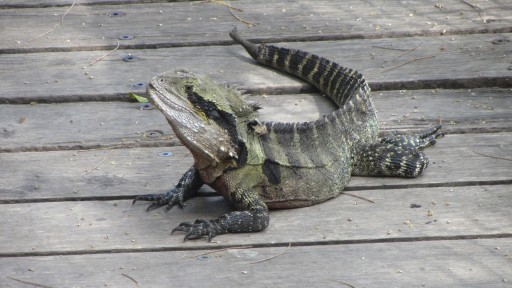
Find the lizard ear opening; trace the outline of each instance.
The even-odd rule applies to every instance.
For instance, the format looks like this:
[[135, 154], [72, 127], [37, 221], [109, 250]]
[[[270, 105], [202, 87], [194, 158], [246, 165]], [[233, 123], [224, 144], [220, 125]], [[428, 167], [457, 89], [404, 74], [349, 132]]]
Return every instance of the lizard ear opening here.
[[255, 119], [253, 120], [248, 122], [247, 125], [249, 131], [261, 136], [262, 135], [264, 135], [268, 133], [266, 126], [257, 119]]

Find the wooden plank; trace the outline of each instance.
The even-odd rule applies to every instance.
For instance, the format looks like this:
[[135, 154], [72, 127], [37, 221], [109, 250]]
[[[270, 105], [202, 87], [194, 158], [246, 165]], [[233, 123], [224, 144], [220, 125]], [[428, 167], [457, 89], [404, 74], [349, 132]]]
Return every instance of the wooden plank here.
[[[172, 147], [77, 151], [5, 153], [0, 154], [0, 167], [4, 167], [0, 181], [0, 202], [38, 201], [53, 199], [107, 199], [126, 198], [146, 193], [163, 193], [172, 187], [192, 164], [192, 157], [185, 147]], [[411, 187], [450, 186], [472, 185], [479, 183], [510, 183], [512, 180], [510, 172], [512, 167], [510, 160], [496, 159], [491, 157], [510, 158], [512, 146], [512, 133], [497, 133], [495, 134], [469, 134], [447, 135], [434, 146], [426, 151], [431, 163], [423, 176], [413, 179], [361, 177], [354, 177], [349, 184], [348, 190], [379, 189], [390, 187], [406, 188]], [[169, 157], [159, 156], [163, 152], [173, 152]]]
[[74, 2], [74, 6], [87, 5], [109, 5], [132, 4], [152, 3], [167, 2], [185, 2], [196, 1], [194, 0], [130, 0], [71, 0], [49, 0], [51, 1], [41, 0], [31, 1], [28, 3], [21, 3], [20, 1], [12, 0], [0, 0], [0, 7], [4, 9], [17, 8], [35, 8], [56, 7], [60, 7], [65, 6], [70, 7]]
[[[203, 240], [183, 242], [184, 233], [169, 234], [180, 222], [217, 217], [231, 210], [222, 197], [198, 197], [190, 200], [184, 211], [176, 208], [166, 213], [161, 209], [145, 213], [146, 204], [137, 204], [133, 206], [129, 200], [106, 201], [80, 201], [3, 204], [0, 213], [3, 223], [0, 229], [0, 257], [59, 254], [104, 253], [112, 251], [120, 252], [171, 249], [215, 249], [233, 245], [256, 245], [294, 243], [305, 245], [336, 243], [361, 243], [391, 241], [414, 241], [440, 239], [464, 239], [468, 237], [512, 237], [512, 221], [510, 185], [423, 188], [357, 191], [352, 193], [373, 200], [375, 204], [344, 195], [318, 205], [297, 209], [271, 211], [269, 228], [259, 233], [220, 235], [214, 238], [214, 244]], [[421, 205], [421, 208], [410, 208], [411, 204]]]
[[[37, 151], [65, 149], [86, 149], [102, 147], [165, 146], [179, 144], [166, 120], [158, 110], [141, 110], [138, 103], [106, 102], [86, 102], [84, 103], [73, 103], [26, 105], [0, 105], [0, 133], [1, 143], [0, 151]], [[373, 93], [374, 103], [378, 113], [381, 129], [385, 131], [396, 130], [411, 130], [424, 129], [442, 120], [445, 133], [495, 132], [512, 131], [512, 102], [509, 89], [497, 89], [487, 88], [471, 90], [426, 90], [404, 91], [383, 91]], [[318, 119], [321, 115], [333, 112], [334, 106], [330, 100], [317, 94], [295, 94], [293, 95], [270, 95], [249, 97], [250, 101], [258, 102], [263, 106], [260, 119], [266, 121], [298, 122]]]
[[[20, 287], [20, 283], [7, 277], [53, 287], [161, 287], [170, 282], [179, 287], [192, 287], [200, 283], [208, 287], [248, 286], [253, 287], [454, 287], [509, 287], [512, 273], [510, 262], [510, 254], [512, 250], [512, 239], [500, 239], [394, 243], [319, 246], [311, 247], [293, 247], [278, 257], [262, 263], [250, 264], [252, 262], [278, 255], [284, 251], [284, 247], [270, 248], [232, 249], [202, 256], [200, 251], [165, 252], [34, 257], [0, 258], [0, 287]], [[128, 275], [132, 280], [122, 274]]]
[[[134, 36], [129, 40], [121, 41], [122, 47], [165, 47], [232, 43], [227, 33], [235, 25], [246, 26], [233, 16], [227, 7], [219, 4], [200, 1], [181, 3], [161, 3], [137, 5], [94, 5], [77, 1], [77, 5], [67, 12], [73, 1], [65, 1], [67, 7], [23, 9], [0, 9], [0, 27], [15, 27], [15, 29], [3, 29], [0, 33], [0, 52], [5, 53], [108, 49], [115, 47], [117, 39], [123, 35]], [[385, 6], [379, 1], [347, 1], [342, 5], [335, 1], [272, 1], [254, 1], [244, 0], [232, 4], [244, 12], [232, 11], [240, 17], [254, 24], [246, 36], [266, 41], [287, 40], [314, 40], [395, 37], [418, 35], [442, 35], [474, 33], [502, 33], [511, 32], [512, 16], [508, 12], [512, 7], [507, 0], [473, 1], [480, 9], [459, 1], [436, 7], [436, 3], [417, 0], [404, 2], [388, 1]], [[52, 31], [65, 12], [64, 21]], [[94, 1], [100, 4], [106, 4], [105, 1]], [[112, 12], [122, 12], [112, 16]], [[119, 3], [126, 4], [127, 0]]]
[[[250, 91], [264, 93], [298, 93], [311, 90], [311, 86], [282, 74], [254, 64], [248, 57], [245, 51], [240, 46], [211, 46], [148, 50], [118, 50], [92, 66], [85, 66], [104, 55], [105, 51], [57, 53], [38, 53], [19, 55], [0, 55], [0, 67], [17, 67], [0, 70], [0, 77], [6, 79], [0, 89], [0, 102], [25, 103], [33, 101], [64, 101], [125, 99], [127, 93], [145, 91], [134, 84], [147, 81], [156, 74], [173, 68], [184, 67], [199, 73], [211, 75], [215, 80], [237, 84]], [[511, 87], [511, 77], [509, 48], [512, 44], [503, 40], [512, 37], [512, 34], [478, 34], [459, 36], [423, 37], [314, 42], [298, 42], [279, 45], [303, 49], [337, 61], [346, 66], [357, 69], [364, 73], [374, 89], [416, 89], [432, 87], [452, 88], [457, 87], [494, 86]], [[405, 52], [381, 48], [417, 49], [405, 55], [400, 56]], [[137, 61], [125, 62], [121, 58], [131, 54]]]

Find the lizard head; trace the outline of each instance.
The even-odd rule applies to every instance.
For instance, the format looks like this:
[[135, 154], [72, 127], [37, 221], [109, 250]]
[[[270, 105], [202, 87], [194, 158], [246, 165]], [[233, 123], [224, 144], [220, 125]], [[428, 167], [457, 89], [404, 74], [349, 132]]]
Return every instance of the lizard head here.
[[240, 137], [240, 127], [247, 126], [249, 121], [254, 121], [258, 106], [247, 104], [238, 90], [216, 83], [210, 79], [182, 69], [178, 69], [162, 73], [153, 78], [148, 86], [148, 93], [152, 102], [165, 116], [179, 139], [192, 153], [197, 162], [202, 166], [215, 166], [220, 163], [230, 163], [235, 166], [243, 164], [247, 151], [244, 141]]

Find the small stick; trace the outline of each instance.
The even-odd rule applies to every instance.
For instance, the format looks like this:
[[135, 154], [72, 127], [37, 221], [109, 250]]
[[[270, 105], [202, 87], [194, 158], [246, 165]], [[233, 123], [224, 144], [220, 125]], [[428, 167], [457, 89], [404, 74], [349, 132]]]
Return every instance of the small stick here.
[[428, 56], [412, 59], [403, 63], [400, 64], [386, 69], [381, 71], [381, 73], [383, 73], [400, 67], [415, 61], [426, 59], [433, 58], [437, 56], [438, 55], [431, 55], [429, 56]]
[[480, 18], [480, 19], [485, 21], [482, 16], [483, 9], [478, 6], [474, 4], [472, 4], [464, 0], [460, 0], [464, 3], [468, 5], [474, 9], [478, 10], [478, 14]]
[[250, 22], [241, 18], [235, 14], [232, 8], [230, 7], [231, 5], [229, 1], [230, 0], [228, 0], [229, 8], [230, 13], [238, 20], [250, 26], [254, 26], [255, 25]]
[[205, 2], [211, 2], [216, 3], [229, 7], [231, 9], [241, 12], [243, 12], [243, 10], [235, 7], [229, 4], [224, 2], [225, 1], [213, 0], [208, 0]]
[[390, 50], [401, 51], [406, 51], [409, 49], [398, 48], [388, 47], [373, 45], [375, 46], [371, 46], [375, 48]]
[[117, 50], [119, 48], [120, 44], [119, 40], [118, 42], [117, 40], [117, 45], [114, 49], [100, 57], [88, 64], [88, 66], [91, 66], [100, 61], [104, 58], [106, 57]]
[[124, 273], [120, 274], [126, 277], [133, 281], [136, 285], [138, 288], [139, 286], [139, 285], [137, 281], [135, 279], [128, 275]]
[[115, 150], [111, 150], [106, 157], [101, 160], [94, 168], [90, 170], [85, 172], [81, 175], [82, 177], [91, 173], [96, 169], [105, 161], [109, 158], [114, 151]]
[[52, 287], [44, 285], [31, 282], [18, 279], [17, 279], [13, 277], [7, 276], [7, 278], [12, 279], [10, 280], [18, 281], [18, 282], [26, 284], [35, 286], [35, 287], [52, 288]]
[[411, 49], [406, 51], [395, 58], [397, 58], [397, 59], [404, 55], [405, 55], [415, 50], [420, 47], [423, 43], [422, 41], [419, 45], [414, 48]]
[[340, 280], [335, 281], [337, 282], [341, 282], [340, 283], [351, 288], [356, 288], [356, 287], [350, 284]]
[[49, 30], [29, 40], [29, 42], [39, 38], [53, 31], [54, 30], [63, 23], [65, 15], [73, 8], [76, 2], [76, 0], [74, 0], [72, 4], [69, 8], [61, 17], [60, 22], [59, 22], [56, 24]]
[[371, 203], [374, 203], [375, 205], [375, 202], [369, 199], [365, 198], [361, 196], [356, 195], [346, 192], [341, 192], [341, 194], [342, 194], [354, 197], [362, 200], [367, 201]]
[[290, 241], [289, 245], [286, 250], [285, 250], [278, 254], [271, 257], [260, 260], [253, 262], [248, 263], [250, 264], [254, 264], [270, 260], [280, 256], [287, 252], [289, 250], [291, 246], [291, 242]]
[[477, 154], [482, 156], [491, 158], [496, 159], [510, 161], [512, 161], [512, 159], [501, 157], [489, 155], [472, 150], [472, 152], [473, 152]]
[[473, 8], [481, 11], [482, 9], [476, 5], [468, 2], [464, 0], [461, 0], [462, 2], [468, 5]]
[[210, 251], [205, 252], [197, 255], [191, 256], [191, 258], [195, 258], [197, 257], [206, 255], [219, 252], [225, 251], [231, 249], [248, 249], [253, 247], [251, 246], [239, 246], [237, 247], [232, 247], [226, 248]]

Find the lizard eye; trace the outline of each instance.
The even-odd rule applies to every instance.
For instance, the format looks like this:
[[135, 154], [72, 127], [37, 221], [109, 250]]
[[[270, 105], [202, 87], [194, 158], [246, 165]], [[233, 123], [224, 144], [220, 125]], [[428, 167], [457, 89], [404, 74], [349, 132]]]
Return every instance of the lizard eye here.
[[184, 88], [187, 93], [193, 92], [194, 88], [194, 86], [192, 85], [185, 85]]

